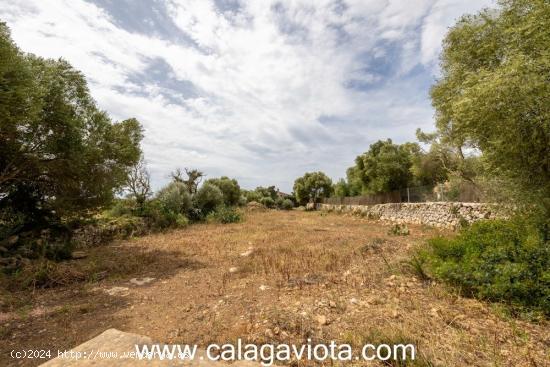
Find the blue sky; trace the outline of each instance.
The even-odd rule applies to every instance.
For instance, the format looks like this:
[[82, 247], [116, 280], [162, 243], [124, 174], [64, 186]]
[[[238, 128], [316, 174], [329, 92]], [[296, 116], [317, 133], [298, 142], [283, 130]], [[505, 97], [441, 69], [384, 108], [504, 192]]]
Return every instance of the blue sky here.
[[171, 171], [179, 167], [200, 168], [210, 177], [225, 175], [236, 178], [245, 189], [261, 185], [275, 185], [289, 193], [294, 179], [307, 171], [322, 170], [334, 179], [344, 176], [346, 167], [375, 140], [389, 138], [397, 142], [414, 140], [415, 129], [433, 130], [433, 111], [427, 94], [438, 73], [438, 56], [446, 30], [463, 14], [475, 12], [494, 3], [487, 0], [317, 0], [262, 1], [220, 0], [104, 0], [88, 1], [0, 0], [0, 19], [7, 23], [17, 44], [25, 51], [46, 57], [63, 57], [86, 75], [93, 98], [116, 120], [135, 116], [146, 128], [143, 148], [155, 189], [167, 182]]

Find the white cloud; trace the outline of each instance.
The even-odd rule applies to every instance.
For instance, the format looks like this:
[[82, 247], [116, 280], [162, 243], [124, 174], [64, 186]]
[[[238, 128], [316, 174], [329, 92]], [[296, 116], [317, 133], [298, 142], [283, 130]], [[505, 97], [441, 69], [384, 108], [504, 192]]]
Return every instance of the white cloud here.
[[[121, 21], [99, 6], [81, 0], [49, 2], [37, 0], [8, 0], [0, 10], [0, 18], [9, 24], [14, 39], [23, 50], [47, 57], [64, 57], [87, 76], [92, 94], [100, 106], [117, 119], [137, 117], [146, 129], [144, 149], [157, 187], [165, 181], [169, 172], [177, 167], [199, 167], [213, 176], [223, 174], [236, 177], [246, 186], [275, 184], [288, 191], [294, 178], [307, 170], [324, 170], [335, 178], [344, 174], [345, 168], [376, 139], [390, 137], [397, 141], [413, 139], [415, 127], [430, 128], [432, 111], [427, 94], [429, 80], [435, 69], [439, 46], [448, 26], [462, 13], [475, 11], [490, 2], [467, 0], [423, 0], [406, 2], [391, 0], [308, 1], [304, 0], [272, 1], [242, 1], [239, 8], [222, 12], [209, 0], [166, 0], [167, 17], [189, 39], [167, 38], [131, 31], [120, 25]], [[173, 70], [162, 70], [164, 81], [156, 80], [151, 70], [159, 60]], [[187, 83], [174, 88], [170, 82]], [[186, 86], [194, 91], [177, 90]]]

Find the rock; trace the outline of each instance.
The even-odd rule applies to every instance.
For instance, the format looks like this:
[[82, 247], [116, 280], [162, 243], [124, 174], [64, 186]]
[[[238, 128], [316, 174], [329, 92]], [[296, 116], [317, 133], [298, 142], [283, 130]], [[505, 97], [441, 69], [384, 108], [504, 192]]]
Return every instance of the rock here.
[[274, 338], [274, 335], [272, 330], [270, 329], [266, 329], [264, 333], [264, 334], [266, 337], [271, 339]]
[[268, 289], [269, 289], [269, 287], [265, 285], [260, 285], [259, 289], [262, 291], [264, 291]]
[[254, 248], [253, 247], [249, 247], [246, 251], [240, 254], [241, 257], [247, 257], [251, 255], [254, 251]]
[[351, 298], [350, 301], [351, 304], [357, 304], [358, 302], [359, 301], [355, 298]]
[[135, 284], [133, 285], [141, 286], [149, 283], [156, 279], [155, 278], [145, 277], [143, 278], [132, 278], [130, 281], [130, 283]]
[[82, 259], [87, 257], [89, 255], [86, 252], [82, 251], [75, 251], [71, 253], [71, 258], [74, 259]]
[[238, 268], [236, 267], [230, 267], [229, 269], [229, 273], [236, 273], [238, 270]]
[[328, 320], [326, 316], [322, 315], [317, 315], [316, 318], [317, 323], [322, 326], [328, 325]]
[[129, 288], [125, 287], [120, 287], [116, 286], [108, 289], [103, 290], [109, 295], [114, 296], [124, 296], [128, 295], [129, 291]]

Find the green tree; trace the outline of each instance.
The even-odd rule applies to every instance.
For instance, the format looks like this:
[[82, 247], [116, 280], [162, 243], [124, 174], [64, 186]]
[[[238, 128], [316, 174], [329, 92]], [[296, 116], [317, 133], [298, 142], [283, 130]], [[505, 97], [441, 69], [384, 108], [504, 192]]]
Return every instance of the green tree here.
[[360, 196], [363, 192], [363, 183], [361, 179], [361, 171], [355, 166], [347, 168], [346, 173], [348, 192], [349, 196]]
[[241, 194], [240, 187], [236, 179], [232, 179], [225, 176], [219, 178], [215, 178], [206, 180], [205, 183], [208, 183], [217, 186], [222, 192], [225, 204], [229, 206], [233, 206], [238, 204]]
[[548, 200], [550, 193], [550, 95], [550, 4], [543, 0], [500, 0], [498, 10], [483, 10], [479, 14], [463, 16], [445, 37], [441, 59], [442, 76], [431, 90], [432, 103], [436, 110], [436, 125], [442, 142], [456, 148], [473, 148], [481, 151], [484, 164], [489, 173], [496, 177], [504, 177], [526, 196]]
[[293, 190], [297, 201], [300, 205], [304, 205], [309, 202], [317, 203], [319, 199], [329, 197], [332, 191], [332, 181], [327, 175], [322, 172], [310, 172], [312, 173], [307, 173], [302, 177], [295, 180]]
[[125, 184], [129, 170], [138, 162], [141, 152], [139, 144], [142, 138], [142, 130], [138, 121], [133, 118], [114, 124], [105, 112], [98, 109], [90, 96], [84, 76], [63, 60], [49, 60], [21, 53], [10, 38], [9, 32], [4, 23], [0, 26], [0, 210], [15, 213], [24, 218], [20, 221], [28, 224], [80, 213], [109, 203], [115, 192]]
[[191, 208], [191, 197], [185, 184], [180, 182], [171, 182], [160, 190], [157, 195], [157, 199], [160, 204], [161, 208], [166, 212], [170, 212], [176, 214], [182, 214], [186, 215]]
[[255, 190], [260, 196], [261, 197], [269, 197], [274, 200], [276, 200], [278, 196], [278, 189], [274, 186], [264, 187], [258, 186]]
[[341, 198], [349, 196], [350, 193], [349, 186], [345, 180], [343, 179], [339, 179], [337, 183], [334, 184], [333, 189], [333, 196]]
[[410, 143], [401, 145], [393, 144], [391, 139], [384, 141], [379, 140], [375, 143], [370, 145], [370, 150], [356, 158], [354, 172], [361, 180], [363, 193], [377, 193], [388, 192], [406, 187], [412, 182], [413, 176], [411, 171], [412, 163], [412, 150], [414, 144]]
[[223, 204], [223, 194], [221, 190], [216, 186], [210, 183], [205, 182], [193, 197], [194, 204], [200, 210], [202, 215], [205, 216], [214, 210], [218, 206]]

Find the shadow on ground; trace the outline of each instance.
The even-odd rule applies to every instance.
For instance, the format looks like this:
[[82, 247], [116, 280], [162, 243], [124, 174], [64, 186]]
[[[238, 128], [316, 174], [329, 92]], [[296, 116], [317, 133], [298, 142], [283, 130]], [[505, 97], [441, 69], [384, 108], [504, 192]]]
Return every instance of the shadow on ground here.
[[10, 357], [11, 350], [51, 350], [51, 358], [56, 357], [59, 350], [69, 349], [99, 334], [109, 328], [124, 329], [125, 319], [116, 315], [119, 310], [129, 307], [132, 292], [150, 285], [137, 286], [129, 281], [133, 278], [153, 278], [157, 281], [169, 278], [179, 271], [192, 271], [205, 267], [202, 263], [188, 258], [181, 252], [156, 249], [152, 250], [139, 246], [133, 245], [131, 240], [106, 246], [88, 249], [86, 258], [58, 263], [48, 263], [36, 261], [17, 274], [3, 277], [1, 281], [0, 311], [0, 337], [3, 341], [0, 347], [0, 365], [11, 366], [34, 366], [43, 363], [46, 359], [14, 359]]

